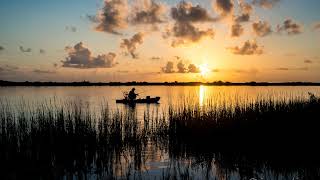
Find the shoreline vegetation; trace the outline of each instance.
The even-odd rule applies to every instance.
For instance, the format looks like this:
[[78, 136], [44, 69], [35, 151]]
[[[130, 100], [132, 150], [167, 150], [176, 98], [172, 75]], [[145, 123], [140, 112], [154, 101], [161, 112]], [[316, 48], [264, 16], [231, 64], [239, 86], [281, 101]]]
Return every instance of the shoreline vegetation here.
[[[171, 106], [162, 114], [155, 114], [145, 111], [143, 119], [139, 119], [134, 108], [112, 111], [104, 104], [99, 111], [91, 112], [88, 104], [66, 102], [57, 104], [54, 100], [41, 104], [31, 106], [26, 102], [21, 102], [19, 107], [13, 107], [10, 102], [0, 98], [0, 172], [0, 179], [19, 179], [23, 178], [38, 179], [151, 179], [259, 179], [320, 179], [320, 149], [318, 145], [320, 132], [320, 98], [310, 93], [308, 99], [298, 98], [287, 101], [283, 100], [275, 101], [271, 98], [253, 102], [230, 106], [218, 105], [213, 102], [203, 107], [186, 101], [176, 106]], [[150, 159], [155, 159], [154, 154], [161, 154], [160, 157], [168, 160], [164, 162], [163, 168], [153, 175], [153, 168], [148, 166]]]
[[0, 80], [0, 87], [3, 86], [197, 86], [201, 85], [210, 86], [320, 86], [320, 82], [225, 82], [221, 81], [207, 82], [176, 82], [178, 81], [170, 82], [138, 82], [134, 81], [130, 82], [91, 82], [87, 81], [77, 82], [37, 82], [39, 81], [31, 82], [28, 81], [22, 82], [6, 81]]

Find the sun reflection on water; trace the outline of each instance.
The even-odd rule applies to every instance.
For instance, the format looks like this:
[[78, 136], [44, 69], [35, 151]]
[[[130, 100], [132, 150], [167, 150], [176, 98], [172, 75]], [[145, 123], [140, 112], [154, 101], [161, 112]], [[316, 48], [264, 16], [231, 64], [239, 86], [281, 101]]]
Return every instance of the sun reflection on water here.
[[201, 85], [199, 87], [199, 105], [202, 106], [204, 105], [205, 96], [206, 88], [205, 86]]

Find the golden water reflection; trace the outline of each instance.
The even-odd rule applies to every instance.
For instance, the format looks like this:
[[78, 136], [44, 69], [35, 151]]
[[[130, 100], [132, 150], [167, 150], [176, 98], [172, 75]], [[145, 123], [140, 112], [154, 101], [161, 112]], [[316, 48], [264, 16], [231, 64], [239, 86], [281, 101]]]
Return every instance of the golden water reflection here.
[[201, 107], [204, 106], [205, 102], [206, 94], [207, 87], [203, 85], [200, 85], [199, 88], [199, 104]]
[[[199, 86], [135, 86], [137, 92], [141, 92], [141, 98], [145, 98], [145, 96], [157, 96], [161, 97], [160, 104], [153, 104], [149, 105], [143, 104], [138, 104], [134, 110], [139, 114], [137, 115], [143, 117], [145, 110], [161, 114], [167, 110], [170, 105], [178, 106], [180, 104], [186, 103], [190, 105], [195, 104], [202, 106], [202, 107], [208, 105], [208, 103], [217, 106], [222, 105], [226, 105], [230, 106], [237, 103], [244, 104], [257, 101], [257, 100], [261, 99], [288, 100], [294, 98], [308, 98], [308, 92], [314, 93], [315, 95], [320, 96], [320, 86], [302, 86], [298, 87], [290, 86], [267, 86], [263, 87], [241, 86], [209, 86], [201, 85]], [[70, 102], [81, 102], [90, 105], [91, 109], [99, 114], [102, 103], [107, 104], [110, 109], [114, 111], [126, 109], [129, 107], [122, 104], [116, 104], [115, 100], [118, 99], [123, 98], [123, 91], [127, 91], [134, 87], [132, 86], [102, 86], [100, 87], [0, 87], [0, 98], [5, 99], [9, 102], [17, 106], [21, 105], [21, 100], [32, 104], [47, 103], [54, 99], [63, 104], [65, 101]]]

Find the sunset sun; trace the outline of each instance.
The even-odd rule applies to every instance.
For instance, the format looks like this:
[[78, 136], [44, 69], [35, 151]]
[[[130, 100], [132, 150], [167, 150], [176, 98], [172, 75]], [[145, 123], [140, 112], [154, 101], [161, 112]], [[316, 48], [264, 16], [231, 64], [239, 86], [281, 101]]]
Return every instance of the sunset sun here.
[[199, 66], [199, 70], [201, 75], [203, 76], [207, 75], [210, 71], [210, 70], [207, 64], [202, 64], [200, 65]]

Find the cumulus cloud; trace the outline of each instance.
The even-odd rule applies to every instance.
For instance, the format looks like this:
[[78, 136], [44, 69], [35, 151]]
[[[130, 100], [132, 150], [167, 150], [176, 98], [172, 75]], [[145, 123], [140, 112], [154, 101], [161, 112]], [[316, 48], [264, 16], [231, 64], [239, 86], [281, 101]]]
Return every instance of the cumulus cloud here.
[[39, 53], [41, 54], [45, 54], [47, 52], [43, 49], [39, 49]]
[[263, 47], [259, 47], [257, 43], [254, 41], [249, 41], [249, 40], [247, 41], [241, 46], [240, 47], [238, 46], [228, 48], [233, 54], [242, 55], [259, 55], [263, 53]]
[[276, 68], [275, 70], [284, 71], [291, 71], [289, 70], [298, 71], [305, 71], [310, 70], [306, 67], [293, 68], [281, 67], [280, 68]]
[[172, 61], [168, 61], [165, 67], [162, 68], [162, 72], [167, 73], [174, 73], [175, 72], [174, 69], [174, 63]]
[[296, 57], [298, 55], [295, 53], [285, 53], [284, 56], [291, 57]]
[[250, 14], [242, 14], [240, 15], [235, 18], [235, 22], [240, 23], [244, 22], [248, 22], [250, 19]]
[[241, 74], [246, 74], [255, 75], [260, 72], [259, 71], [259, 70], [255, 68], [251, 68], [249, 69], [232, 69], [231, 72], [233, 72]]
[[75, 32], [77, 31], [77, 28], [74, 26], [66, 26], [65, 29], [66, 31]]
[[320, 22], [318, 22], [313, 25], [313, 30], [320, 30]]
[[165, 22], [165, 14], [167, 9], [165, 5], [160, 3], [161, 2], [158, 3], [153, 0], [140, 0], [136, 6], [134, 7], [133, 8], [130, 21], [131, 22], [134, 24], [152, 24], [161, 23]]
[[162, 72], [165, 73], [200, 73], [200, 69], [194, 64], [189, 64], [189, 65], [184, 63], [181, 61], [178, 62], [176, 66], [177, 67], [177, 71], [174, 70], [174, 63], [172, 61], [168, 61], [165, 67], [162, 68]]
[[227, 16], [233, 13], [234, 9], [234, 5], [233, 0], [215, 0], [215, 8], [220, 15], [223, 16]]
[[188, 68], [188, 72], [191, 73], [200, 73], [200, 69], [195, 65], [193, 64], [189, 64]]
[[150, 59], [155, 61], [163, 59], [160, 57], [154, 56], [150, 58]]
[[272, 33], [271, 25], [266, 21], [258, 21], [260, 22], [255, 22], [252, 24], [253, 32], [258, 36], [263, 37], [268, 35]]
[[308, 64], [312, 64], [314, 62], [311, 60], [307, 59], [303, 61], [305, 62], [304, 63]]
[[242, 35], [244, 31], [244, 29], [241, 24], [237, 23], [235, 25], [234, 23], [231, 27], [231, 37], [238, 37]]
[[276, 70], [285, 71], [289, 70], [289, 68], [279, 67], [281, 68], [276, 68]]
[[281, 1], [279, 0], [253, 0], [252, 3], [253, 4], [260, 7], [267, 9], [271, 9], [272, 8], [279, 2]]
[[2, 66], [0, 63], [0, 77], [6, 79], [4, 78], [12, 75], [15, 75], [19, 73], [19, 67], [15, 66], [2, 64]]
[[0, 65], [0, 72], [10, 72], [15, 71], [19, 69], [19, 67], [10, 65]]
[[185, 65], [181, 60], [177, 65], [178, 73], [185, 73], [187, 69], [186, 70]]
[[294, 22], [293, 21], [292, 19], [288, 19], [284, 21], [282, 25], [278, 25], [277, 27], [277, 31], [280, 32], [285, 32], [289, 35], [293, 35], [302, 33], [303, 31], [303, 26]]
[[214, 72], [217, 73], [222, 71], [219, 69], [212, 69], [211, 72]]
[[175, 21], [182, 22], [202, 22], [215, 21], [216, 19], [211, 17], [208, 12], [207, 9], [204, 8], [199, 5], [193, 6], [192, 3], [188, 2], [182, 1], [175, 7], [171, 8], [171, 16]]
[[87, 19], [91, 22], [94, 23], [99, 23], [100, 22], [99, 18], [95, 15], [90, 15], [88, 14], [84, 17]]
[[125, 49], [126, 52], [131, 55], [134, 59], [138, 58], [138, 56], [136, 52], [137, 46], [142, 44], [143, 42], [144, 34], [140, 32], [133, 35], [133, 37], [129, 39], [123, 39], [123, 40], [120, 46], [121, 48]]
[[193, 6], [192, 3], [188, 2], [182, 1], [175, 7], [171, 8], [171, 18], [175, 21], [174, 25], [167, 30], [164, 35], [165, 38], [172, 37], [174, 38], [171, 44], [172, 47], [176, 47], [182, 45], [198, 42], [204, 38], [209, 37], [213, 38], [215, 33], [212, 28], [207, 28], [209, 29], [203, 30], [199, 29], [194, 23], [200, 23], [216, 21], [217, 19], [211, 17], [206, 9], [201, 7], [200, 5]]
[[116, 34], [122, 34], [118, 31], [120, 30], [127, 27], [128, 8], [127, 1], [128, 0], [105, 0], [104, 2], [104, 6], [97, 16], [96, 20], [98, 23], [96, 30], [99, 31], [111, 33]]
[[96, 57], [92, 56], [92, 54], [90, 50], [84, 46], [82, 42], [81, 42], [72, 47], [66, 47], [66, 50], [68, 54], [67, 58], [63, 61], [62, 60], [63, 66], [62, 64], [63, 67], [76, 68], [84, 69], [91, 68], [109, 68], [113, 67], [118, 63], [115, 63], [115, 59], [116, 55], [115, 53], [111, 53], [100, 55]]
[[198, 42], [207, 37], [212, 38], [213, 38], [215, 34], [213, 30], [213, 29], [210, 28], [206, 30], [201, 30], [198, 28], [197, 28], [192, 24], [188, 22], [176, 22], [173, 28], [172, 27], [172, 32], [168, 31], [167, 34], [167, 35], [175, 37], [175, 38], [172, 42], [171, 46], [174, 47], [176, 47], [185, 44], [194, 43]]
[[253, 10], [253, 8], [251, 4], [244, 2], [246, 1], [240, 0], [239, 0], [239, 4], [241, 12], [240, 15], [236, 16], [235, 18], [235, 22], [240, 23], [244, 22], [248, 22], [250, 19], [251, 14]]
[[23, 46], [19, 46], [19, 50], [24, 53], [28, 53], [33, 51], [32, 50], [31, 48], [24, 48]]
[[34, 69], [33, 72], [39, 74], [55, 74], [56, 72], [57, 71], [44, 70], [38, 69]]

